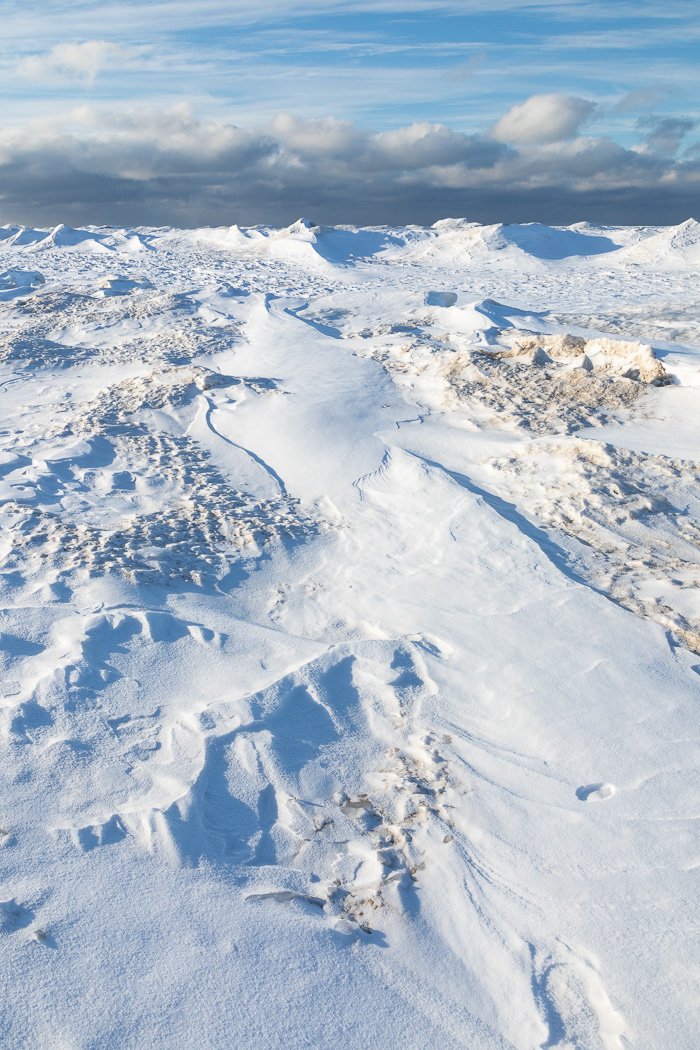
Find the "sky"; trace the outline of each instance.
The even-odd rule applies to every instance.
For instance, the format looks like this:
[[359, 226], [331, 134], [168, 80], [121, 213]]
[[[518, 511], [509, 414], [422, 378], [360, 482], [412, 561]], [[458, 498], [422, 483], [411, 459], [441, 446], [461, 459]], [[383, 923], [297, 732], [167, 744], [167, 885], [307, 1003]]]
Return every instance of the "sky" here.
[[0, 39], [0, 223], [46, 224], [180, 225], [287, 224], [302, 215], [321, 223], [426, 224], [451, 215], [487, 222], [675, 223], [700, 214], [700, 4], [695, 0], [533, 0], [403, 0], [28, 0], [3, 0]]

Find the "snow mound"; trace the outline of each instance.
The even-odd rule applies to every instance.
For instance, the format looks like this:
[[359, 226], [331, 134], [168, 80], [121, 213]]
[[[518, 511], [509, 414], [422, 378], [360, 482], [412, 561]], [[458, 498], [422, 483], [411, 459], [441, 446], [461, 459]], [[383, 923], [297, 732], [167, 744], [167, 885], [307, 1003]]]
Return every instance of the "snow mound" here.
[[678, 225], [663, 229], [620, 251], [616, 257], [616, 261], [662, 268], [682, 268], [688, 266], [694, 266], [700, 263], [700, 223], [692, 217]]
[[289, 226], [279, 229], [264, 227], [241, 227], [236, 225], [226, 228], [197, 230], [192, 232], [195, 239], [239, 252], [252, 252], [283, 262], [321, 267], [330, 264], [334, 266], [349, 266], [404, 245], [404, 239], [383, 228], [360, 229], [346, 226], [319, 226], [308, 218], [302, 217]]
[[62, 224], [58, 224], [41, 239], [32, 244], [32, 251], [39, 251], [52, 248], [73, 249], [79, 249], [89, 251], [103, 252], [109, 250], [100, 237], [94, 230], [78, 229]]
[[578, 228], [549, 226], [540, 223], [483, 225], [463, 219], [450, 218], [438, 221], [409, 246], [408, 252], [422, 259], [446, 263], [452, 260], [485, 260], [497, 253], [500, 262], [508, 261], [521, 264], [526, 258], [538, 263], [545, 261], [558, 261], [578, 257], [583, 258], [617, 251], [620, 245], [595, 227]]
[[500, 227], [499, 235], [504, 245], [513, 245], [528, 255], [545, 260], [558, 260], [574, 257], [585, 257], [617, 251], [620, 246], [609, 237], [602, 235], [593, 228], [580, 229], [553, 227], [537, 223], [530, 223], [521, 225], [505, 225]]
[[9, 232], [3, 238], [5, 246], [22, 247], [31, 246], [42, 240], [46, 237], [47, 231], [24, 226], [7, 226], [2, 229]]
[[305, 217], [301, 217], [289, 226], [273, 232], [270, 236], [281, 238], [291, 238], [313, 244], [316, 240], [321, 228], [311, 220]]
[[111, 229], [107, 231], [100, 231], [99, 241], [102, 247], [125, 254], [133, 254], [152, 249], [151, 236], [131, 229]]
[[461, 305], [458, 293], [443, 293], [429, 292], [425, 298], [425, 304], [429, 306], [432, 319], [441, 327], [455, 333], [470, 337], [475, 342], [488, 345], [496, 343], [503, 331], [515, 328], [540, 331], [548, 329], [544, 314], [501, 303], [489, 298]]

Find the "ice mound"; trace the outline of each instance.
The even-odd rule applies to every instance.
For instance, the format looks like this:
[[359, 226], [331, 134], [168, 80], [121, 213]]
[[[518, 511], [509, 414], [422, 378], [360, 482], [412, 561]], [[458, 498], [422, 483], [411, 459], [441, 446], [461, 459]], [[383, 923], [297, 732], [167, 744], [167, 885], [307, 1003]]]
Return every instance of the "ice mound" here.
[[544, 314], [526, 310], [505, 304], [489, 298], [474, 302], [461, 304], [458, 293], [430, 292], [425, 296], [425, 304], [431, 308], [431, 316], [438, 325], [472, 339], [476, 342], [489, 345], [495, 343], [504, 330], [518, 328], [542, 330], [548, 328]]
[[28, 271], [17, 269], [8, 269], [0, 274], [0, 301], [14, 298], [18, 296], [29, 294], [45, 284], [45, 277], [38, 271]]
[[485, 419], [491, 427], [517, 427], [535, 434], [573, 433], [582, 428], [604, 424], [616, 419], [637, 401], [648, 386], [662, 386], [670, 383], [670, 378], [649, 344], [605, 338], [586, 339], [566, 333], [531, 333], [513, 328], [509, 330], [491, 331], [483, 344], [445, 358], [442, 365], [451, 401], [476, 406], [487, 413]]
[[463, 219], [441, 219], [408, 247], [407, 253], [415, 258], [440, 264], [448, 264], [452, 261], [481, 259], [506, 246], [498, 236], [500, 225], [483, 225]]
[[431, 291], [426, 294], [425, 301], [426, 305], [447, 308], [454, 306], [457, 302], [458, 296], [455, 292]]
[[24, 247], [36, 244], [46, 237], [47, 231], [32, 228], [24, 226], [16, 226], [12, 227], [3, 227], [8, 233], [3, 239], [6, 246], [20, 247]]
[[283, 262], [298, 263], [324, 268], [328, 263], [334, 266], [349, 266], [404, 245], [404, 239], [383, 228], [359, 228], [342, 226], [321, 226], [302, 216], [289, 226], [279, 229], [267, 227], [241, 227], [235, 224], [227, 228], [196, 230], [189, 235], [195, 238], [220, 247], [267, 257]]
[[99, 231], [99, 242], [102, 247], [113, 251], [125, 254], [135, 254], [147, 250], [152, 250], [152, 244], [153, 234], [144, 233], [131, 229], [110, 229]]
[[32, 245], [32, 250], [39, 251], [52, 248], [75, 249], [79, 248], [83, 250], [101, 252], [110, 250], [102, 242], [100, 235], [94, 231], [83, 229], [77, 229], [63, 224], [59, 224]]
[[131, 229], [119, 229], [107, 227], [90, 227], [82, 229], [73, 228], [65, 224], [59, 224], [51, 229], [41, 229], [15, 225], [6, 225], [0, 228], [0, 243], [7, 247], [25, 248], [31, 251], [44, 251], [52, 249], [91, 251], [99, 253], [113, 251], [130, 254], [142, 251], [150, 246], [150, 237]]
[[669, 227], [644, 238], [620, 251], [616, 257], [616, 261], [665, 268], [682, 268], [686, 266], [694, 266], [700, 263], [700, 223], [692, 217], [676, 226]]
[[537, 223], [529, 223], [520, 225], [504, 225], [500, 227], [499, 235], [504, 245], [513, 245], [525, 253], [538, 259], [557, 260], [578, 256], [584, 257], [616, 251], [620, 246], [607, 236], [588, 230], [554, 227]]
[[302, 217], [285, 229], [272, 232], [271, 237], [283, 240], [289, 240], [310, 246], [314, 253], [321, 259], [335, 265], [350, 265], [356, 261], [368, 259], [385, 251], [390, 248], [403, 246], [404, 240], [382, 229], [359, 229], [351, 227], [321, 226], [315, 224], [307, 218]]
[[24, 289], [22, 288], [34, 289], [45, 283], [45, 279], [41, 273], [37, 271], [27, 271], [15, 269], [9, 269], [0, 274], [0, 289]]
[[309, 243], [316, 243], [317, 237], [320, 232], [320, 227], [305, 217], [301, 217], [289, 226], [273, 232], [270, 236], [282, 238], [291, 238]]
[[392, 323], [390, 318], [376, 318], [375, 324], [356, 333], [363, 340], [375, 340], [363, 351], [376, 357], [411, 399], [433, 410], [462, 410], [481, 428], [527, 432], [538, 435], [572, 433], [584, 427], [601, 426], [617, 420], [643, 396], [647, 388], [668, 385], [672, 380], [649, 343], [605, 336], [585, 337], [568, 331], [546, 311], [530, 310], [488, 298], [468, 303], [466, 293], [441, 289], [424, 292], [417, 308], [406, 298], [403, 317], [412, 323]]
[[350, 227], [322, 226], [312, 228], [313, 240], [308, 241], [313, 245], [314, 251], [326, 261], [338, 266], [346, 266], [381, 255], [392, 249], [402, 248], [405, 243], [404, 239], [384, 229], [358, 229]]
[[455, 261], [462, 259], [484, 260], [497, 253], [499, 260], [522, 263], [526, 258], [535, 262], [563, 260], [578, 257], [584, 258], [619, 250], [620, 245], [595, 227], [588, 228], [554, 227], [538, 223], [518, 224], [480, 224], [463, 219], [449, 219], [438, 221], [410, 247], [410, 252], [422, 258], [446, 262], [452, 257]]

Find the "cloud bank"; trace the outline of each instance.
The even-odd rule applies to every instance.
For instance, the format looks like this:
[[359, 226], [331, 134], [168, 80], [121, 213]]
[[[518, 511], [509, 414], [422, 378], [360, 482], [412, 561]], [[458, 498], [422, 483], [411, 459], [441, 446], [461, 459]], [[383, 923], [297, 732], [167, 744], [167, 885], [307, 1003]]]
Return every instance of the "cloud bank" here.
[[616, 223], [677, 223], [699, 209], [700, 160], [694, 150], [676, 156], [688, 124], [649, 119], [636, 146], [627, 149], [609, 138], [577, 134], [595, 110], [589, 100], [561, 95], [536, 95], [511, 108], [485, 133], [467, 134], [437, 123], [420, 122], [385, 131], [372, 131], [338, 119], [306, 120], [283, 112], [264, 127], [242, 128], [222, 121], [201, 119], [186, 104], [163, 109], [121, 108], [109, 112], [84, 106], [53, 120], [0, 130], [0, 219], [4, 222], [146, 224], [287, 224], [302, 213], [321, 223], [428, 223], [447, 215], [463, 215], [479, 221], [538, 221], [562, 223], [584, 219]]

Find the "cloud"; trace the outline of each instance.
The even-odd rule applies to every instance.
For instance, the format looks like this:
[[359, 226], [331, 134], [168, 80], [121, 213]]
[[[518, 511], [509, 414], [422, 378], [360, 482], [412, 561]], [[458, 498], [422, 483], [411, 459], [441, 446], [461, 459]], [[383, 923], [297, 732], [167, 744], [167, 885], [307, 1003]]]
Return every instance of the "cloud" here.
[[542, 94], [531, 96], [523, 102], [515, 105], [502, 116], [495, 125], [492, 132], [494, 138], [502, 142], [523, 144], [556, 142], [573, 137], [582, 125], [592, 114], [595, 108], [595, 104], [583, 98], [561, 94]]
[[374, 172], [409, 171], [455, 164], [464, 164], [472, 168], [491, 168], [508, 153], [508, 148], [481, 135], [456, 132], [441, 124], [417, 122], [398, 129], [379, 132], [366, 131], [349, 122], [328, 118], [321, 120], [304, 120], [284, 112], [276, 116], [272, 123], [271, 132], [288, 154], [303, 163], [315, 158], [346, 163], [348, 175], [353, 167], [360, 173]]
[[647, 87], [643, 87], [627, 92], [613, 107], [614, 112], [623, 113], [636, 112], [654, 107], [664, 98], [671, 93], [671, 88], [667, 85], [656, 85]]
[[348, 159], [364, 151], [366, 138], [350, 121], [343, 121], [330, 117], [320, 120], [303, 120], [289, 113], [280, 113], [272, 121], [271, 130], [281, 143], [290, 150], [299, 154], [309, 156], [323, 156]]
[[309, 121], [283, 113], [261, 128], [241, 128], [221, 120], [201, 119], [190, 106], [180, 105], [168, 108], [121, 108], [111, 111], [85, 105], [54, 119], [0, 130], [0, 202], [4, 222], [145, 225], [287, 224], [303, 213], [322, 223], [428, 223], [450, 214], [486, 221], [572, 222], [582, 218], [611, 223], [656, 223], [680, 221], [697, 209], [700, 164], [688, 150], [682, 163], [648, 148], [627, 149], [607, 137], [593, 136], [512, 146], [478, 134], [469, 134], [438, 124], [420, 122], [379, 132], [333, 118]]
[[80, 43], [62, 43], [55, 46], [48, 52], [29, 56], [21, 60], [16, 68], [17, 74], [27, 80], [38, 81], [50, 80], [54, 78], [83, 80], [91, 84], [103, 70], [115, 66], [122, 67], [127, 64], [131, 56], [129, 51], [120, 45], [102, 40], [91, 40]]
[[504, 146], [479, 135], [469, 135], [451, 130], [443, 125], [424, 123], [415, 123], [403, 128], [372, 135], [368, 142], [368, 159], [373, 160], [378, 167], [406, 171], [455, 165], [463, 165], [471, 169], [490, 169], [509, 152]]
[[643, 119], [638, 122], [638, 128], [650, 128], [642, 144], [639, 148], [640, 152], [644, 152], [667, 157], [674, 157], [679, 150], [683, 140], [697, 125], [697, 121], [689, 118], [668, 117], [666, 118], [652, 117]]

